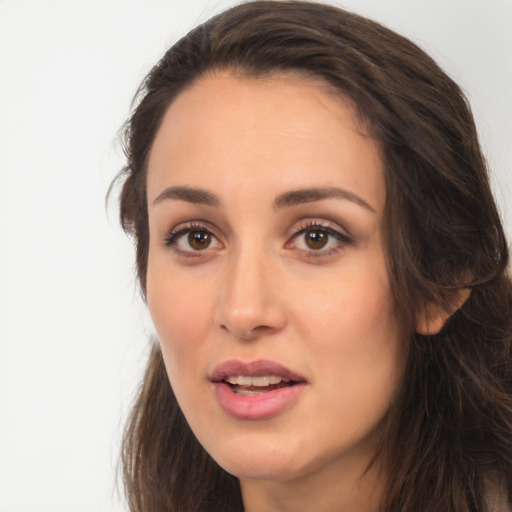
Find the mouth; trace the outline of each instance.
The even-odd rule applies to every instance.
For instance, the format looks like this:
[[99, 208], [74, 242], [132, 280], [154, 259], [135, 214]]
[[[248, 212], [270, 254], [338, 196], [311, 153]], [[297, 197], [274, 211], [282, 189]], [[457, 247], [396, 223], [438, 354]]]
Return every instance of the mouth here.
[[236, 360], [230, 360], [217, 367], [209, 377], [214, 386], [219, 403], [223, 410], [235, 418], [252, 420], [269, 418], [278, 414], [288, 408], [302, 393], [307, 383], [306, 379], [274, 361], [260, 360], [248, 363]]
[[262, 376], [230, 376], [223, 380], [235, 394], [243, 396], [257, 396], [297, 384], [297, 382], [278, 375], [264, 375]]
[[235, 391], [248, 388], [256, 392], [266, 392], [284, 387], [292, 386], [298, 383], [306, 383], [305, 378], [282, 365], [273, 361], [267, 360], [258, 360], [251, 362], [245, 362], [238, 360], [229, 360], [219, 365], [208, 378], [213, 383], [225, 382]]

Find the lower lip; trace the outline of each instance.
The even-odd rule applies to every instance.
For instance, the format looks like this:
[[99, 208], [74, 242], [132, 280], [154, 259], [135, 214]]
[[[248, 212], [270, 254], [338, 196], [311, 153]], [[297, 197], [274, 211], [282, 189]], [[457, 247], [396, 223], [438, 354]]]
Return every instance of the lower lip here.
[[239, 395], [233, 392], [227, 383], [223, 382], [214, 383], [214, 386], [217, 399], [222, 409], [228, 414], [236, 419], [251, 420], [261, 420], [273, 417], [279, 414], [294, 402], [295, 402], [306, 386], [306, 383], [298, 383], [291, 386], [278, 389], [258, 395], [248, 396]]

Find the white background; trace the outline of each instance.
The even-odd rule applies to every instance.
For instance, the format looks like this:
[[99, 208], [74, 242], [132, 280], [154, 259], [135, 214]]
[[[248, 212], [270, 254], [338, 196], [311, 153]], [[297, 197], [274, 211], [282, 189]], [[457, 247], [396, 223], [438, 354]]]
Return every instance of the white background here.
[[[104, 199], [109, 183], [123, 163], [122, 152], [114, 137], [128, 113], [130, 101], [141, 79], [173, 40], [234, 1], [192, 0], [44, 0], [0, 0], [0, 508], [0, 512], [97, 512], [125, 510], [114, 488], [120, 429], [141, 370], [146, 347], [143, 311], [134, 280], [131, 246], [117, 224], [115, 204], [105, 210]], [[512, 0], [345, 0], [341, 5], [381, 21], [418, 42], [463, 86], [470, 99], [493, 174], [493, 182], [510, 236], [512, 226]]]

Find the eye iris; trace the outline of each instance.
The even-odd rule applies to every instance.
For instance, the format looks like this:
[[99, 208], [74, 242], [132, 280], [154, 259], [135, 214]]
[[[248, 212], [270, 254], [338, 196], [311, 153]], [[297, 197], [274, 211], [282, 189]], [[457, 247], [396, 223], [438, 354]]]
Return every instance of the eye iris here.
[[191, 247], [196, 250], [204, 250], [209, 246], [211, 242], [211, 238], [210, 234], [204, 231], [193, 231], [188, 234], [188, 242]]
[[328, 240], [328, 234], [322, 231], [318, 230], [310, 230], [305, 233], [305, 239], [306, 243], [309, 248], [318, 250], [323, 248], [327, 244]]

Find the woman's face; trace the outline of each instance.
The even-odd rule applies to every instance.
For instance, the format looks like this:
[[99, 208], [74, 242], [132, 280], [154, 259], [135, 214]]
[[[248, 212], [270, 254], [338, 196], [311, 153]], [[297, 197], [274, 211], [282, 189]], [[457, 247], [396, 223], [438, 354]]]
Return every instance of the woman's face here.
[[377, 145], [363, 134], [350, 103], [322, 92], [321, 84], [308, 79], [286, 76], [255, 80], [221, 73], [201, 79], [177, 98], [164, 117], [150, 154], [147, 180], [150, 239], [147, 279], [147, 300], [161, 345], [169, 379], [184, 415], [201, 444], [224, 469], [243, 479], [285, 480], [348, 467], [363, 471], [376, 446], [381, 422], [395, 394], [401, 374], [399, 329], [385, 260], [382, 228], [386, 189]]

